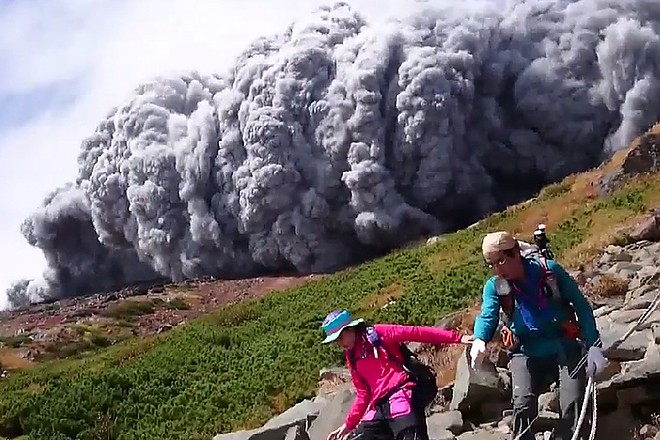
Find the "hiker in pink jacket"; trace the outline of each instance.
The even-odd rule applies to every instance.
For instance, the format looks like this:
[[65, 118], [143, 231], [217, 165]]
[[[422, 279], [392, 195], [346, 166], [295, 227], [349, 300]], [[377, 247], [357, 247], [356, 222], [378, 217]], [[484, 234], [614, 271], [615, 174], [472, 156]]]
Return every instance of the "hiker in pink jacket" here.
[[357, 428], [361, 440], [372, 440], [385, 434], [396, 440], [428, 440], [428, 433], [424, 411], [437, 392], [435, 377], [430, 369], [424, 380], [420, 378], [419, 369], [406, 368], [413, 374], [408, 373], [404, 367], [411, 363], [404, 363], [404, 353], [412, 353], [400, 344], [408, 342], [439, 344], [471, 344], [473, 337], [434, 327], [379, 324], [367, 326], [363, 319], [352, 319], [348, 311], [334, 311], [325, 318], [322, 327], [326, 335], [323, 343], [336, 342], [343, 347], [347, 363], [356, 392], [356, 398], [343, 425], [328, 435], [328, 440], [339, 440]]

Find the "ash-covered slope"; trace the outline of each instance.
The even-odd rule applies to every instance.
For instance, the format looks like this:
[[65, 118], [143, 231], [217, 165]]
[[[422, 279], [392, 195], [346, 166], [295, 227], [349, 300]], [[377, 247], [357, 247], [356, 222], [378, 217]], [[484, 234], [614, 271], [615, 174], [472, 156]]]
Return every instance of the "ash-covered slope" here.
[[304, 22], [293, 24], [281, 35], [257, 40], [238, 58], [230, 74], [158, 78], [137, 88], [131, 100], [112, 110], [82, 146], [76, 183], [54, 191], [24, 224], [23, 232], [30, 244], [42, 248], [50, 264], [44, 280], [31, 282], [27, 289], [59, 297], [78, 295], [162, 276], [175, 280], [203, 275], [242, 275], [274, 270], [326, 271], [388, 249], [422, 234], [434, 234], [463, 225], [526, 196], [544, 184], [599, 163], [605, 151], [623, 146], [660, 118], [660, 4], [657, 0], [463, 1], [443, 9], [423, 8], [387, 25], [370, 25], [345, 2], [321, 9]]

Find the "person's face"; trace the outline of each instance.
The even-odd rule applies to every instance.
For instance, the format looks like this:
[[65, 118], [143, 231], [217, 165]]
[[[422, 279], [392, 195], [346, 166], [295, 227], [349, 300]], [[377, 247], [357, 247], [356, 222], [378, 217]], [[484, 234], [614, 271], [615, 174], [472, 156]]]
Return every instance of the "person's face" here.
[[343, 349], [347, 350], [351, 350], [355, 345], [356, 337], [355, 328], [346, 328], [341, 331], [339, 336], [336, 341], [338, 345], [340, 345]]
[[520, 279], [524, 277], [524, 270], [520, 256], [517, 248], [499, 252], [488, 255], [485, 260], [488, 265], [495, 274], [507, 280]]

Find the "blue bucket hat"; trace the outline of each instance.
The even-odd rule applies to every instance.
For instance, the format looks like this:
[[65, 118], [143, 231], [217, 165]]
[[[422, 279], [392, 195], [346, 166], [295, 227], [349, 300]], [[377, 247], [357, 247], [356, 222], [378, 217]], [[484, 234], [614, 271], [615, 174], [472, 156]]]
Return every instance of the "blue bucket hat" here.
[[365, 322], [362, 318], [352, 319], [350, 313], [345, 310], [337, 310], [328, 314], [324, 320], [322, 326], [323, 331], [324, 331], [327, 337], [321, 342], [325, 344], [335, 341], [339, 336], [342, 330], [348, 327], [353, 327]]

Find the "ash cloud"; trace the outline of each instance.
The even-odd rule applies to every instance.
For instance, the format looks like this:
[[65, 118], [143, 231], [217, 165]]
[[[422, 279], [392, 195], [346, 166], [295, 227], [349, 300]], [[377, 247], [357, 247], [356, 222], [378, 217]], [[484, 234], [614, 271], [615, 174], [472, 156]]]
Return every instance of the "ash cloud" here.
[[326, 271], [369, 257], [424, 234], [436, 234], [462, 226], [529, 195], [542, 185], [598, 164], [607, 153], [628, 143], [660, 118], [660, 2], [654, 0], [509, 1], [465, 2], [444, 8], [423, 8], [388, 24], [371, 25], [345, 2], [318, 9], [307, 21], [294, 23], [280, 35], [257, 39], [237, 59], [229, 74], [206, 75], [194, 72], [178, 77], [161, 77], [137, 87], [131, 99], [111, 111], [82, 144], [76, 181], [54, 191], [24, 223], [22, 231], [29, 243], [42, 249], [49, 264], [43, 280], [19, 283], [30, 295], [65, 297], [117, 288], [130, 283], [166, 278], [176, 281], [205, 275], [240, 276], [281, 270]]

